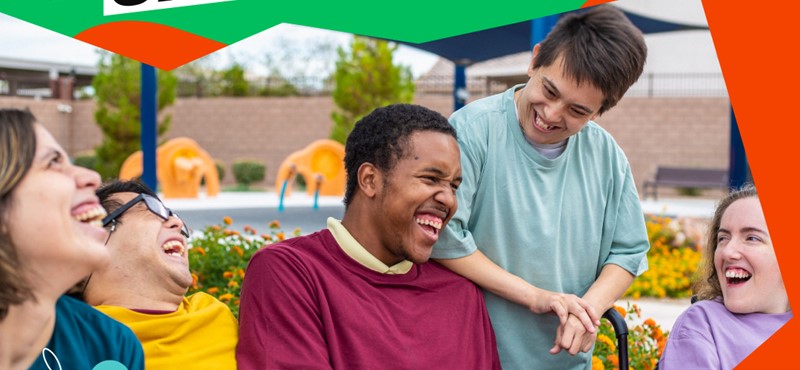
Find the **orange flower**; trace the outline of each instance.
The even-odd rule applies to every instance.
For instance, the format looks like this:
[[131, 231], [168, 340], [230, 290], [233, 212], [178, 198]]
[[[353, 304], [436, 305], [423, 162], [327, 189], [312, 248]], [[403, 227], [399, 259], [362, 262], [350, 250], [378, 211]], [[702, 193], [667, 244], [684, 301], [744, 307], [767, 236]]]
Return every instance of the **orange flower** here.
[[300, 236], [301, 234], [301, 230], [299, 227], [294, 229], [293, 234], [295, 236]]
[[231, 225], [233, 221], [231, 217], [227, 216], [223, 217], [223, 222], [227, 225]]
[[237, 274], [241, 277], [243, 278], [245, 273], [244, 269], [239, 269], [238, 271], [237, 269]]
[[239, 283], [237, 281], [233, 281], [233, 280], [228, 283], [228, 287], [237, 288], [239, 287]]
[[626, 310], [619, 306], [614, 305], [613, 308], [623, 317], [621, 318], [625, 318], [627, 314]]
[[240, 299], [235, 299], [233, 302], [233, 303], [235, 306], [239, 306], [240, 304]]
[[272, 236], [267, 234], [262, 234], [261, 237], [266, 241], [270, 241], [272, 240]]
[[619, 360], [617, 355], [613, 354], [609, 355], [608, 354], [607, 358], [615, 368], [618, 368], [619, 366]]
[[283, 232], [279, 232], [276, 234], [276, 238], [280, 241], [286, 240], [285, 239], [285, 234]]
[[221, 230], [221, 227], [218, 225], [212, 225], [211, 228], [213, 231], [217, 231]]
[[256, 235], [257, 234], [256, 230], [249, 226], [250, 225], [245, 225], [243, 229], [246, 233], [248, 233], [252, 235]]
[[223, 278], [228, 279], [232, 278], [233, 277], [233, 273], [229, 271], [225, 271], [223, 274]]
[[240, 257], [243, 256], [243, 251], [241, 247], [239, 246], [234, 246], [231, 251], [234, 252], [240, 256]]
[[592, 359], [592, 370], [605, 370], [605, 366], [603, 364], [602, 360], [596, 356], [593, 356]]
[[197, 275], [194, 273], [191, 274], [192, 278], [192, 289], [196, 289], [198, 288], [197, 284], [199, 279]]
[[218, 293], [219, 289], [216, 287], [211, 287], [207, 289], [207, 293], [212, 295]]
[[269, 223], [269, 228], [275, 229], [280, 228], [280, 224], [278, 220], [274, 220]]
[[198, 253], [205, 256], [206, 254], [206, 252], [204, 248], [197, 246], [199, 247], [191, 248], [194, 250]]
[[232, 299], [234, 297], [233, 294], [227, 293], [222, 295], [219, 298], [220, 301], [228, 301]]
[[656, 325], [655, 321], [651, 318], [647, 318], [643, 323], [643, 324], [652, 328], [654, 328]]

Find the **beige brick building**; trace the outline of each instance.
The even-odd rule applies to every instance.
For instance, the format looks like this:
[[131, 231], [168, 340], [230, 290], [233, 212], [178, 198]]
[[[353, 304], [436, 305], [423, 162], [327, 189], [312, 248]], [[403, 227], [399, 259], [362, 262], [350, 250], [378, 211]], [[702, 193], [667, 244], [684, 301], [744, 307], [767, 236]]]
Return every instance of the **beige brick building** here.
[[[330, 114], [335, 106], [330, 96], [317, 97], [229, 98], [180, 98], [164, 112], [173, 115], [172, 127], [165, 138], [185, 136], [192, 138], [214, 157], [226, 163], [226, 185], [233, 182], [230, 165], [235, 159], [248, 158], [263, 161], [267, 166], [267, 178], [262, 186], [270, 187], [274, 182], [277, 168], [285, 157], [316, 139], [327, 138], [332, 124]], [[729, 100], [725, 97], [702, 97], [680, 98], [654, 97], [626, 97], [614, 108], [596, 121], [613, 135], [628, 156], [639, 191], [643, 182], [652, 177], [657, 165], [668, 165], [709, 168], [724, 168], [728, 167], [730, 126]], [[71, 155], [91, 149], [101, 142], [101, 134], [94, 121], [95, 101], [38, 100], [18, 97], [0, 97], [0, 107], [28, 107]], [[452, 97], [445, 95], [430, 95], [418, 94], [414, 102], [431, 108], [447, 116], [452, 113]], [[66, 104], [71, 107], [71, 113], [63, 112]]]

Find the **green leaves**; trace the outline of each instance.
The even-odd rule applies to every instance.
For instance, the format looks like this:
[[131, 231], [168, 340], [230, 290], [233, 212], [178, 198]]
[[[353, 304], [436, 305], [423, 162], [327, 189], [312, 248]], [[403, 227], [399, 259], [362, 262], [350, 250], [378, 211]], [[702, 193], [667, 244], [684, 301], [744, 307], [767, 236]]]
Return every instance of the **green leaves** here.
[[414, 92], [413, 76], [407, 66], [394, 65], [392, 57], [397, 45], [386, 41], [359, 36], [354, 36], [349, 53], [341, 48], [338, 49], [339, 58], [336, 63], [336, 69], [334, 73], [335, 87], [332, 93], [334, 101], [340, 111], [333, 111], [331, 115], [334, 122], [331, 138], [344, 144], [355, 123], [362, 117], [376, 108], [396, 103], [408, 103], [412, 101]]
[[[140, 135], [141, 131], [140, 106], [141, 63], [123, 56], [106, 52], [101, 54], [97, 73], [92, 84], [97, 102], [97, 109], [95, 113], [95, 120], [103, 135], [102, 143], [96, 149], [97, 159], [95, 166], [103, 179], [116, 178], [123, 162], [132, 154], [140, 149]], [[159, 111], [175, 102], [177, 79], [172, 73], [159, 70], [157, 74], [158, 93], [157, 102]], [[166, 133], [169, 129], [171, 122], [171, 116], [163, 114], [158, 126], [158, 135]]]

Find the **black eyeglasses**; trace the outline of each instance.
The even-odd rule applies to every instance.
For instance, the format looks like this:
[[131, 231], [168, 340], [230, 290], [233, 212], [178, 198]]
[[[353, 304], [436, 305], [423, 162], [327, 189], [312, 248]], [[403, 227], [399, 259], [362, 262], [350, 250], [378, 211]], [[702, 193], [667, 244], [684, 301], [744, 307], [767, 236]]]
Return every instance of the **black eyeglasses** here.
[[181, 232], [184, 237], [190, 237], [190, 231], [182, 219], [168, 208], [159, 200], [147, 194], [140, 193], [139, 195], [115, 210], [103, 219], [102, 223], [104, 227], [113, 222], [125, 212], [135, 205], [140, 201], [144, 201], [147, 208], [150, 212], [158, 216], [166, 222], [170, 216], [174, 216], [180, 220], [182, 225]]

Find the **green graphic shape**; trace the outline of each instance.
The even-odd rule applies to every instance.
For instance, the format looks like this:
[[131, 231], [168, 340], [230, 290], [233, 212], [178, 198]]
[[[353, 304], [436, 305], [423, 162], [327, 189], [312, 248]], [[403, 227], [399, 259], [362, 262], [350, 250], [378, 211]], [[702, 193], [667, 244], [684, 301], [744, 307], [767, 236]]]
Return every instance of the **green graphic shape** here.
[[[480, 2], [476, 1], [436, 1], [408, 0], [401, 2], [380, 2], [359, 0], [345, 1], [330, 1], [314, 0], [299, 2], [260, 0], [235, 0], [224, 2], [107, 16], [103, 16], [103, 0], [0, 0], [0, 12], [71, 37], [83, 31], [105, 23], [120, 21], [139, 21], [155, 23], [175, 28], [226, 44], [231, 44], [279, 24], [288, 23], [382, 38], [418, 43], [449, 37], [572, 10], [582, 6], [586, 0]], [[170, 0], [176, 2], [189, 0]]]

